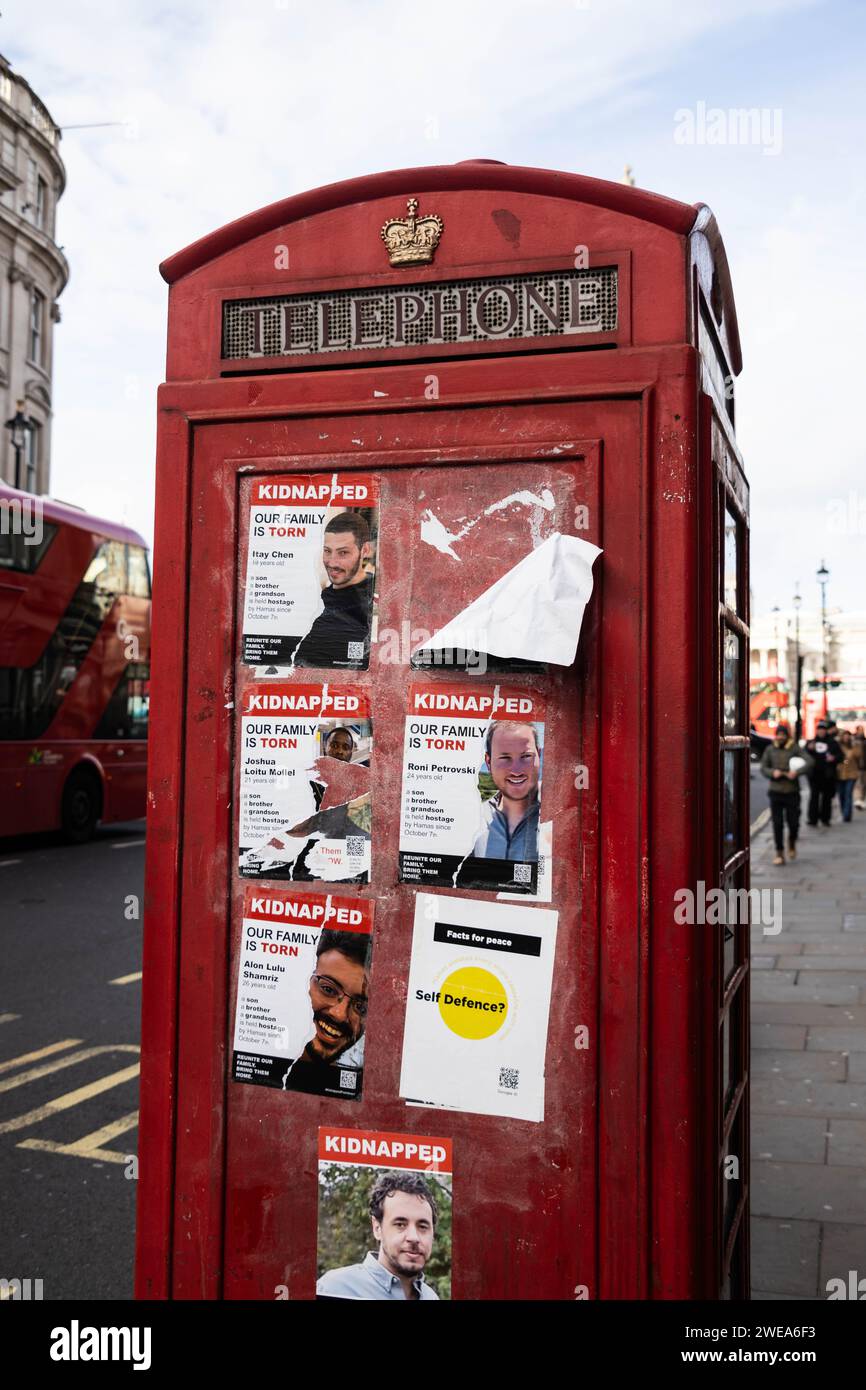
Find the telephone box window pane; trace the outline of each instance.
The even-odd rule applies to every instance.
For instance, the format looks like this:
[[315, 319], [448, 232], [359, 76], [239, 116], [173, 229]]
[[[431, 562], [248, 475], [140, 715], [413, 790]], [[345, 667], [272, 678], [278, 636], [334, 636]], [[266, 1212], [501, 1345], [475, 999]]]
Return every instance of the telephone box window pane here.
[[740, 671], [741, 665], [740, 658], [741, 638], [725, 626], [723, 638], [723, 730], [725, 734], [741, 733]]
[[736, 1117], [731, 1128], [722, 1165], [722, 1178], [724, 1209], [724, 1240], [728, 1238], [736, 1215], [743, 1189], [743, 1145], [742, 1141], [743, 1127], [743, 1107], [741, 1103]]
[[738, 526], [736, 518], [726, 506], [724, 521], [724, 559], [723, 596], [725, 605], [739, 614], [738, 553]]
[[724, 1017], [721, 1029], [720, 1044], [722, 1071], [722, 1113], [726, 1110], [729, 1097], [730, 1087], [730, 1039], [729, 1035], [731, 1022], [730, 1012], [727, 1012]]
[[737, 887], [737, 882], [733, 879], [729, 879], [726, 885], [727, 900], [729, 909], [727, 915], [728, 919], [723, 928], [723, 941], [724, 979], [725, 986], [737, 967], [737, 946], [738, 926], [735, 917], [735, 904], [737, 900], [733, 897]]
[[724, 860], [728, 859], [742, 847], [742, 833], [740, 809], [740, 790], [742, 759], [740, 751], [726, 750], [723, 755], [723, 840]]

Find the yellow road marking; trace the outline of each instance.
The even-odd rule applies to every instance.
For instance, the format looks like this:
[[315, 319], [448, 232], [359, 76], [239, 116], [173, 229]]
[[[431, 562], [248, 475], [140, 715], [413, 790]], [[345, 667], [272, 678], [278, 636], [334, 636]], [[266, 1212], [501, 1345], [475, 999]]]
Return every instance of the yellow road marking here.
[[[0, 1123], [0, 1134], [11, 1132], [39, 1122], [85, 1101], [136, 1076], [139, 1070], [139, 1063], [111, 1074], [65, 1094], [25, 1114]], [[126, 1046], [123, 1050], [136, 1050]]]
[[104, 1161], [116, 1163], [126, 1163], [130, 1156], [111, 1149], [103, 1148], [102, 1145], [137, 1126], [139, 1115], [137, 1110], [129, 1115], [119, 1118], [74, 1142], [69, 1144], [37, 1139], [29, 1139], [19, 1142], [17, 1146], [22, 1148], [79, 1157], [96, 1161]]
[[138, 1053], [140, 1049], [134, 1045], [101, 1045], [83, 1049], [21, 1073], [0, 1082], [0, 1094], [63, 1069], [69, 1066], [107, 1052], [131, 1052]]
[[82, 1039], [70, 1039], [52, 1044], [43, 1048], [0, 1063], [0, 1073], [10, 1070], [20, 1065], [36, 1061], [69, 1047], [80, 1046]]
[[13, 1013], [0, 1014], [0, 1024], [7, 1022], [19, 1020], [20, 1016]]
[[114, 979], [108, 982], [113, 985], [125, 985], [142, 979], [142, 971], [137, 972]]

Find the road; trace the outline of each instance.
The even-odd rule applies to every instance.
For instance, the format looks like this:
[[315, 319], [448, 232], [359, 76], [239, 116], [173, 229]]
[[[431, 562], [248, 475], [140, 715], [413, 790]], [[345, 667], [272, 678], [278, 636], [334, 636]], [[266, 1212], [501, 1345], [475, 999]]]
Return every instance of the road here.
[[105, 828], [86, 846], [67, 846], [53, 835], [0, 841], [0, 944], [3, 962], [0, 1002], [0, 1277], [43, 1279], [43, 1299], [132, 1297], [136, 1181], [129, 1158], [136, 1151], [144, 821]]
[[768, 795], [769, 781], [761, 774], [758, 763], [750, 762], [750, 822], [753, 826], [762, 811], [769, 808]]

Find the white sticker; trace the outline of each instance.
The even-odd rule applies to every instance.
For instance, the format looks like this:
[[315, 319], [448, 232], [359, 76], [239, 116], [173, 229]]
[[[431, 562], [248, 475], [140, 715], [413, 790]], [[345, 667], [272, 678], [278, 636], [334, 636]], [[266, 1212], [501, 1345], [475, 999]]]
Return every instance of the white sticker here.
[[416, 900], [399, 1095], [411, 1103], [540, 1122], [544, 1119], [544, 1067], [558, 914], [551, 910], [421, 893]]

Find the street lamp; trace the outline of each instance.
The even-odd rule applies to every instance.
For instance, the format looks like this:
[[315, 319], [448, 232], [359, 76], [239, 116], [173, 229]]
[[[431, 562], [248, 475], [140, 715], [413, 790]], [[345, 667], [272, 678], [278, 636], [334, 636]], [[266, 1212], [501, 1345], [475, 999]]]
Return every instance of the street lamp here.
[[802, 602], [802, 598], [799, 592], [799, 581], [797, 581], [793, 604], [795, 612], [795, 699], [796, 705], [795, 740], [799, 743], [802, 733], [801, 707], [802, 703], [802, 659], [800, 653], [800, 609]]
[[822, 644], [823, 696], [823, 715], [826, 720], [828, 709], [828, 684], [826, 606], [826, 587], [829, 576], [829, 571], [822, 560], [821, 566], [818, 570], [816, 576], [821, 587], [821, 610]]
[[21, 471], [22, 455], [26, 447], [28, 435], [34, 428], [34, 422], [24, 414], [23, 409], [25, 403], [23, 399], [16, 401], [16, 415], [5, 422], [5, 427], [10, 433], [10, 438], [15, 454], [15, 476], [14, 485], [16, 489], [21, 489]]

